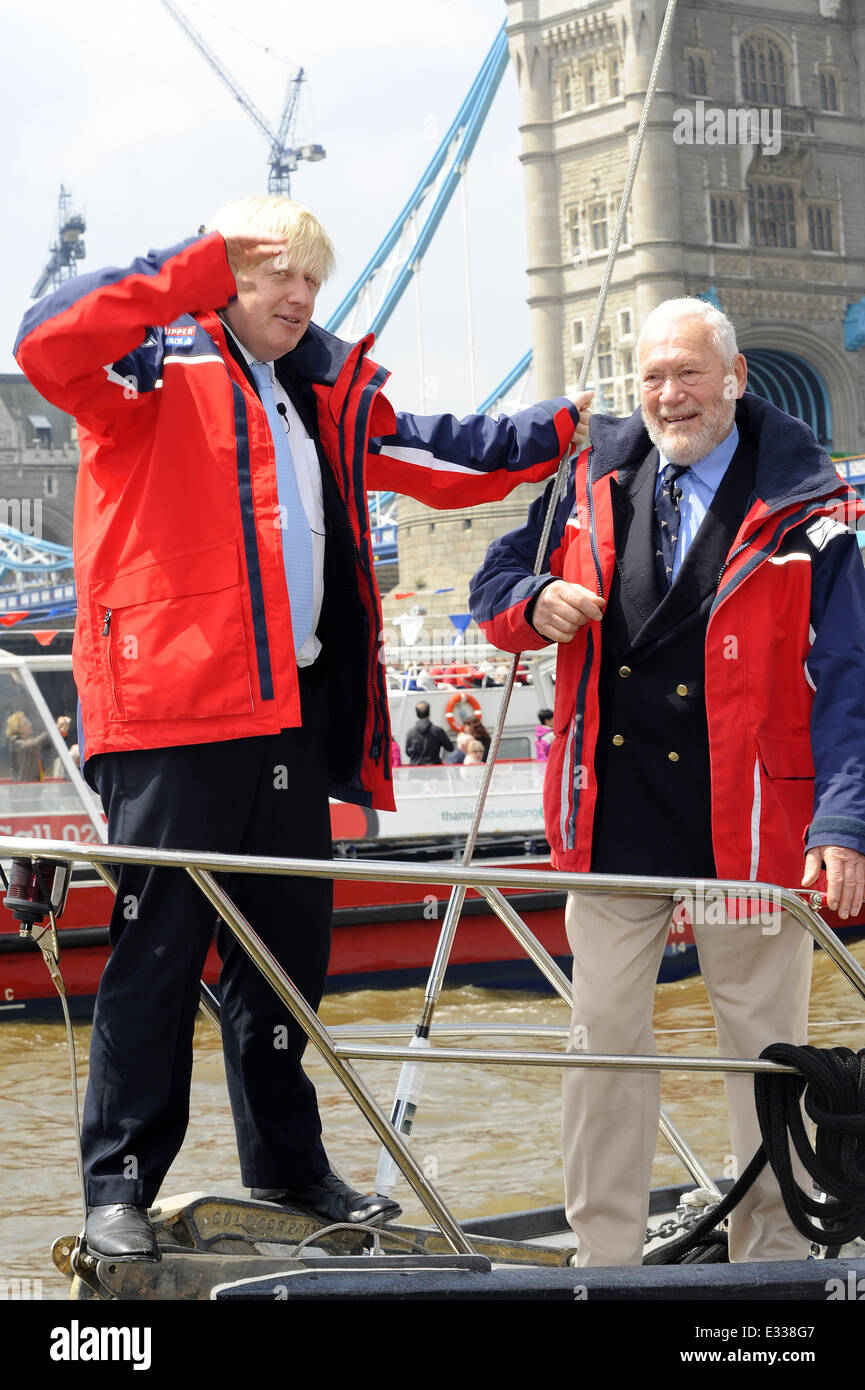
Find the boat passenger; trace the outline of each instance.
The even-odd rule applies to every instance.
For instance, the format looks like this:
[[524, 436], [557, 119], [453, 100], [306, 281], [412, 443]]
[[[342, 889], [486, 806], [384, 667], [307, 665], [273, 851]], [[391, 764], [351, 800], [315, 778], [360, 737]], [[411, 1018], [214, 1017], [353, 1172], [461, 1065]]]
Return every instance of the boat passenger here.
[[479, 739], [469, 738], [467, 749], [464, 760], [464, 765], [477, 765], [482, 764], [485, 760], [485, 751], [483, 743]]
[[549, 756], [549, 752], [553, 737], [553, 728], [554, 712], [547, 707], [538, 711], [538, 723], [535, 729], [535, 751], [536, 759], [541, 762], [546, 762]]
[[472, 739], [481, 743], [483, 755], [482, 761], [486, 761], [491, 743], [491, 736], [479, 715], [471, 715], [466, 721], [465, 727]]
[[464, 730], [457, 735], [455, 749], [447, 755], [444, 760], [446, 764], [457, 765], [464, 763], [469, 746], [472, 741], [471, 736]]
[[19, 710], [9, 715], [6, 722], [7, 751], [10, 763], [12, 779], [18, 782], [32, 782], [44, 780], [45, 772], [43, 757], [47, 749], [53, 746], [50, 733], [46, 730], [34, 736], [32, 732], [32, 723], [24, 712]]
[[430, 719], [430, 707], [428, 702], [422, 701], [415, 706], [417, 721], [408, 732], [406, 740], [406, 753], [411, 766], [430, 765], [441, 764], [443, 752], [449, 753], [454, 750], [454, 744], [443, 728], [432, 723]]

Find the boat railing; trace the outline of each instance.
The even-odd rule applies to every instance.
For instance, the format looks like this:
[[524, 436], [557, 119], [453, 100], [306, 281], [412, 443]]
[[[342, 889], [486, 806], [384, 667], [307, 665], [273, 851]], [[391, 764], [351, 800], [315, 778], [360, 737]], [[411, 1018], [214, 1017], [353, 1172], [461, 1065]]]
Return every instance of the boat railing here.
[[[483, 772], [483, 764], [441, 764], [414, 765], [394, 768], [395, 793], [399, 802], [414, 799], [426, 799], [432, 794], [475, 799]], [[490, 789], [490, 796], [506, 796], [524, 793], [537, 795], [542, 787], [545, 765], [534, 760], [521, 759], [497, 762], [493, 774]]]
[[[375, 861], [318, 860], [187, 852], [105, 844], [70, 846], [68, 842], [18, 837], [0, 837], [0, 858], [23, 857], [38, 862], [88, 863], [111, 882], [111, 865], [155, 866], [185, 871], [217, 912], [342, 1084], [442, 1234], [457, 1253], [473, 1253], [470, 1242], [400, 1135], [391, 1125], [351, 1062], [363, 1060], [507, 1066], [573, 1067], [708, 1072], [789, 1073], [795, 1069], [767, 1060], [674, 1055], [615, 1055], [575, 1052], [426, 1046], [420, 1054], [416, 1048], [335, 1039], [252, 928], [215, 875], [229, 873], [279, 875], [459, 886], [477, 890], [522, 946], [557, 993], [569, 1001], [570, 985], [562, 971], [532, 934], [501, 890], [509, 888], [620, 894], [626, 884], [628, 894], [699, 899], [708, 896], [772, 907], [759, 929], [772, 935], [775, 914], [783, 910], [791, 914], [825, 951], [860, 995], [865, 999], [865, 971], [816, 913], [821, 895], [748, 882], [580, 874], [525, 868], [514, 871], [485, 864], [470, 868]], [[683, 1139], [662, 1125], [677, 1154], [700, 1185], [715, 1187]], [[509, 1024], [511, 1036], [521, 1030]]]

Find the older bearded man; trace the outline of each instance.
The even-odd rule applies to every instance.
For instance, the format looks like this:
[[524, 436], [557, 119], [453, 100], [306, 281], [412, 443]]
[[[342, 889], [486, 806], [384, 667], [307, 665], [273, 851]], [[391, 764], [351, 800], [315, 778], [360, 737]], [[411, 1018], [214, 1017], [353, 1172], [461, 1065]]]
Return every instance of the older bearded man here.
[[[747, 369], [729, 320], [705, 302], [684, 300], [664, 303], [648, 317], [638, 345], [643, 409], [627, 420], [594, 418], [591, 449], [582, 455], [556, 514], [543, 575], [531, 573], [546, 497], [533, 504], [526, 527], [495, 542], [473, 582], [472, 611], [496, 645], [515, 651], [560, 642], [553, 743], [545, 783], [545, 815], [555, 866], [566, 870], [812, 885], [825, 864], [829, 904], [845, 917], [859, 912], [865, 877], [865, 572], [847, 521], [858, 505], [807, 427], [745, 391]], [[659, 1110], [659, 1076], [581, 1068], [565, 1073], [564, 1160], [568, 1212], [583, 1266], [640, 1263]], [[652, 1053], [652, 991], [673, 911], [673, 899], [641, 897], [572, 894], [566, 911], [574, 958], [572, 1046], [600, 1053]], [[751, 922], [693, 923], [701, 964], [715, 1014], [721, 1055], [754, 1056], [773, 1041], [805, 1042], [812, 952], [810, 938], [784, 913], [767, 928]], [[806, 1256], [807, 1244], [788, 1221], [774, 1177], [766, 1171], [731, 1217], [730, 1259], [782, 1259]], [[760, 1143], [750, 1076], [727, 1077], [733, 1153], [742, 1169]]]

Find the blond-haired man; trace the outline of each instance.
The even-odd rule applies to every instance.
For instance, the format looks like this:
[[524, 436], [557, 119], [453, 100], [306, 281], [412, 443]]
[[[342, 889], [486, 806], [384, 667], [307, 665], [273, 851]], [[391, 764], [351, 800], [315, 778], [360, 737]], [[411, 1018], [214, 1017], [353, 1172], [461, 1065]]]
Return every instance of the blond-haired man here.
[[[519, 649], [559, 642], [554, 729], [544, 788], [546, 826], [555, 866], [569, 871], [812, 885], [825, 864], [829, 906], [845, 917], [859, 913], [865, 878], [865, 574], [849, 525], [861, 507], [807, 427], [745, 390], [747, 369], [728, 319], [707, 303], [683, 299], [661, 305], [645, 323], [639, 344], [642, 408], [627, 420], [594, 417], [591, 449], [578, 461], [555, 517], [544, 574], [529, 575], [544, 504], [534, 504], [526, 527], [495, 542], [473, 583], [472, 611], [497, 645]], [[574, 1068], [565, 1073], [563, 1135], [567, 1206], [581, 1265], [639, 1264], [642, 1254], [660, 1097], [659, 1075]], [[565, 917], [574, 959], [572, 1048], [598, 1053], [651, 1054], [653, 990], [674, 906], [673, 898], [628, 896], [624, 882], [619, 895], [573, 893]], [[714, 1010], [721, 1056], [755, 1056], [772, 1041], [806, 1041], [812, 941], [791, 917], [729, 922], [709, 893], [710, 911], [691, 913], [701, 965]], [[730, 1217], [732, 1260], [805, 1258], [809, 1242], [791, 1225], [772, 1174], [765, 1171]], [[750, 1076], [726, 1077], [733, 1151], [742, 1171], [760, 1143]]]
[[[443, 508], [503, 496], [519, 482], [548, 476], [574, 435], [580, 410], [564, 398], [502, 421], [397, 415], [381, 393], [386, 373], [366, 355], [372, 340], [344, 343], [311, 323], [316, 293], [333, 266], [332, 242], [311, 212], [283, 198], [257, 198], [230, 204], [212, 218], [206, 235], [120, 269], [77, 278], [27, 313], [16, 350], [22, 368], [45, 397], [78, 417], [81, 458], [75, 520], [78, 611], [74, 664], [82, 709], [86, 773], [103, 797], [112, 842], [320, 858], [331, 854], [328, 795], [392, 809], [391, 745], [366, 489], [398, 490]], [[83, 1136], [90, 1249], [114, 1259], [159, 1259], [147, 1213], [186, 1131], [197, 987], [214, 926], [212, 912], [184, 875], [123, 867], [111, 927], [113, 947], [96, 1003]], [[354, 1191], [330, 1172], [314, 1092], [300, 1065], [305, 1038], [225, 928], [217, 922], [224, 1055], [244, 1182], [261, 1199], [299, 1206], [325, 1221], [383, 1221], [399, 1212], [394, 1203]], [[313, 1006], [319, 1003], [328, 963], [332, 888], [326, 880], [243, 877], [228, 886], [239, 906]]]

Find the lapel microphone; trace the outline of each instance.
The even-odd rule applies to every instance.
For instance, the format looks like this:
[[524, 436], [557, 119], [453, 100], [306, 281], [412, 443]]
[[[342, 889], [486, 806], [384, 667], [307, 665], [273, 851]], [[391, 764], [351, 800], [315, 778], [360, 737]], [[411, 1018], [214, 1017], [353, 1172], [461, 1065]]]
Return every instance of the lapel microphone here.
[[278, 412], [287, 431], [290, 431], [290, 422], [287, 416], [287, 410], [284, 402], [278, 402], [276, 407]]

